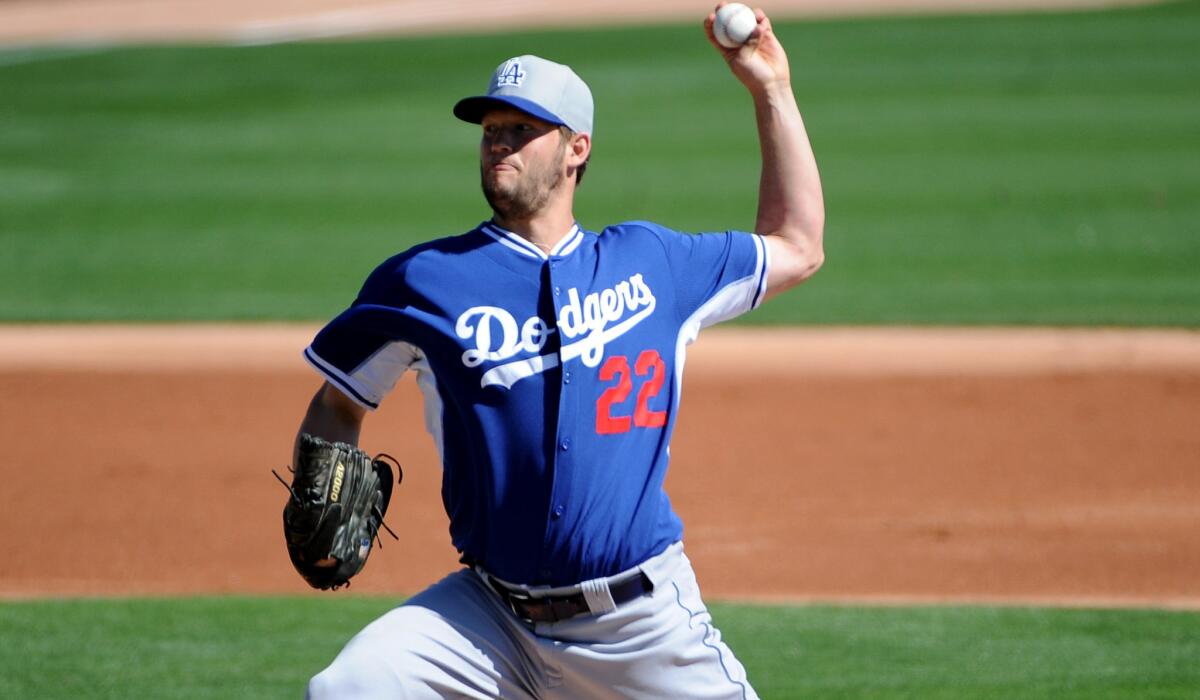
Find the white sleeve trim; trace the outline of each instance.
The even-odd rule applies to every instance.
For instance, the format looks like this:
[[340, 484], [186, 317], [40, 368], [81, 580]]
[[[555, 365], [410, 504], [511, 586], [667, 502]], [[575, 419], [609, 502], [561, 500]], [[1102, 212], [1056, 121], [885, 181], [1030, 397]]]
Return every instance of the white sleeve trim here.
[[377, 409], [384, 396], [388, 394], [405, 371], [423, 356], [419, 349], [407, 342], [394, 341], [384, 345], [349, 373], [344, 372], [318, 355], [311, 345], [304, 351], [304, 357], [315, 369], [356, 403], [372, 411]]
[[761, 305], [765, 297], [769, 278], [770, 262], [770, 253], [764, 237], [758, 234], [751, 234], [755, 243], [757, 253], [756, 272], [759, 276], [759, 280], [755, 294], [750, 308], [753, 309]]
[[681, 325], [677, 339], [675, 353], [676, 399], [680, 399], [684, 366], [686, 358], [686, 346], [694, 342], [702, 329], [750, 310], [760, 303], [765, 286], [766, 269], [765, 248], [760, 237], [754, 236], [759, 244], [759, 258], [756, 272], [729, 284], [702, 305]]

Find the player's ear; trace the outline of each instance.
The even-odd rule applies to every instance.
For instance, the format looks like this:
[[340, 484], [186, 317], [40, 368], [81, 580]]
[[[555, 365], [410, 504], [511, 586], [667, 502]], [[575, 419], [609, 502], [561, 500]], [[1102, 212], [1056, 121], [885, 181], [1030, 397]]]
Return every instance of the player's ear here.
[[591, 144], [591, 139], [590, 134], [584, 133], [575, 133], [571, 135], [571, 140], [568, 147], [568, 166], [576, 168], [586, 162], [590, 156]]

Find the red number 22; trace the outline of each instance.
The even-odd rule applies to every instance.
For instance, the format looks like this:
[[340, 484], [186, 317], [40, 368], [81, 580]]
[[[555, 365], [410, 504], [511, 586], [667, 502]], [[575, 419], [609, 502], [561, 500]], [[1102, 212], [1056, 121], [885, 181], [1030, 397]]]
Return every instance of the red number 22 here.
[[632, 426], [651, 428], [663, 427], [666, 423], [667, 411], [653, 411], [649, 409], [649, 401], [659, 394], [665, 381], [665, 364], [657, 350], [645, 350], [638, 357], [633, 368], [639, 377], [649, 376], [639, 389], [633, 415], [613, 415], [613, 406], [624, 402], [631, 392], [633, 385], [631, 369], [627, 357], [620, 355], [610, 356], [601, 367], [599, 377], [603, 382], [610, 382], [616, 379], [617, 383], [605, 390], [597, 401], [596, 429], [599, 434], [611, 434], [628, 432]]

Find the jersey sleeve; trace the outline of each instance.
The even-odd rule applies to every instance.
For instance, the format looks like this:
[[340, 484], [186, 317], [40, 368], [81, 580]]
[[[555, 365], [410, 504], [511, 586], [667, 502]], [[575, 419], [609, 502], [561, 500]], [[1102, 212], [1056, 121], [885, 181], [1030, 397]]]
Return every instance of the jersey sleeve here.
[[697, 330], [737, 316], [759, 306], [765, 294], [769, 262], [765, 243], [758, 234], [735, 231], [712, 233], [686, 234], [659, 228], [657, 233], [664, 246], [675, 284], [678, 309], [685, 326], [694, 326]]
[[370, 410], [375, 410], [407, 369], [423, 358], [420, 349], [406, 340], [404, 330], [405, 286], [403, 282], [404, 267], [389, 261], [375, 270], [367, 280], [354, 303], [320, 330], [304, 352], [305, 360], [329, 382], [357, 403]]

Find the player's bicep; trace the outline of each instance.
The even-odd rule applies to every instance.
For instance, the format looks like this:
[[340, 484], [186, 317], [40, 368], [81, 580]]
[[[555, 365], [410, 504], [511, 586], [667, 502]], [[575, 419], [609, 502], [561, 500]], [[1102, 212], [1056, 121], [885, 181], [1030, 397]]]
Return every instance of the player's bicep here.
[[812, 276], [820, 267], [823, 262], [823, 255], [807, 250], [793, 242], [778, 235], [762, 236], [766, 249], [769, 262], [765, 298], [769, 299], [800, 284]]

